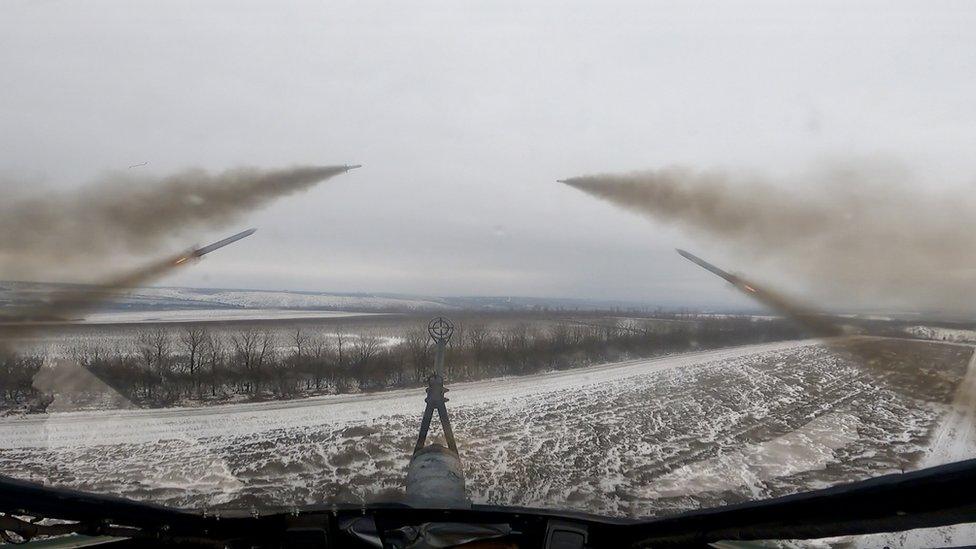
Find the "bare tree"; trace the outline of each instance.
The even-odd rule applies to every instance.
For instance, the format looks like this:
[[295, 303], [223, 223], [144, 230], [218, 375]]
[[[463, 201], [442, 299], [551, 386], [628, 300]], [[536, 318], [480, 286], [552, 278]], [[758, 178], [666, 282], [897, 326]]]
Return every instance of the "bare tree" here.
[[563, 322], [559, 322], [549, 327], [549, 332], [550, 340], [556, 348], [561, 348], [567, 345], [569, 340], [569, 329]]
[[406, 386], [406, 377], [405, 373], [406, 367], [406, 353], [403, 352], [403, 344], [398, 344], [386, 353], [390, 366], [390, 372], [393, 384], [398, 387]]
[[156, 371], [167, 374], [169, 373], [172, 350], [172, 343], [169, 335], [162, 327], [157, 327], [153, 329], [140, 331], [137, 337], [141, 353], [144, 355], [147, 365], [151, 364]]
[[526, 373], [529, 368], [530, 361], [529, 352], [529, 325], [524, 322], [520, 322], [505, 331], [502, 335], [502, 346], [508, 365], [509, 373], [522, 374]]
[[337, 358], [339, 366], [341, 367], [345, 364], [344, 349], [344, 341], [345, 337], [342, 326], [337, 326], [335, 332], [336, 346], [337, 354]]
[[310, 386], [308, 375], [310, 373], [310, 355], [312, 352], [312, 336], [298, 327], [292, 335], [291, 342], [293, 343], [289, 360], [292, 370], [297, 374], [304, 376], [306, 388]]
[[215, 397], [217, 393], [217, 386], [220, 381], [223, 366], [226, 359], [227, 349], [224, 339], [214, 333], [207, 333], [205, 348], [205, 358], [208, 368], [208, 375], [212, 397]]
[[250, 392], [257, 393], [259, 385], [260, 369], [263, 362], [262, 350], [260, 342], [261, 334], [254, 328], [248, 328], [238, 332], [231, 337], [236, 365], [241, 369], [245, 382], [244, 390]]
[[107, 357], [107, 351], [100, 342], [91, 337], [87, 337], [82, 340], [80, 344], [76, 344], [68, 351], [67, 355], [86, 369], [90, 369], [96, 365], [105, 361]]
[[344, 346], [346, 337], [342, 326], [337, 326], [334, 333], [336, 342], [336, 359], [331, 368], [333, 384], [337, 393], [345, 392], [347, 375], [346, 371], [347, 367], [347, 357], [344, 351]]
[[484, 324], [473, 324], [467, 329], [468, 339], [468, 343], [470, 350], [474, 369], [476, 375], [480, 375], [483, 371], [486, 352], [491, 340], [491, 334]]
[[271, 374], [273, 383], [272, 388], [275, 395], [279, 397], [286, 397], [294, 395], [298, 389], [296, 381], [303, 372], [310, 338], [299, 329], [293, 335], [292, 341], [296, 344], [289, 356], [278, 356], [274, 331], [266, 330], [262, 333], [262, 348], [265, 350], [263, 360]]
[[261, 332], [260, 337], [259, 353], [258, 357], [259, 361], [259, 367], [261, 367], [268, 363], [273, 361], [276, 359], [277, 345], [275, 334], [272, 330], [267, 329]]
[[320, 391], [323, 379], [328, 374], [331, 359], [330, 346], [323, 339], [317, 338], [310, 343], [311, 348], [309, 360], [313, 377], [314, 385], [316, 391]]
[[153, 399], [155, 386], [162, 386], [166, 391], [166, 397], [167, 401], [173, 392], [167, 383], [171, 381], [171, 349], [172, 343], [168, 334], [161, 326], [153, 329], [140, 331], [136, 337], [136, 346], [146, 371], [145, 386], [149, 397]]
[[199, 393], [200, 388], [199, 377], [199, 363], [203, 348], [208, 338], [208, 334], [205, 328], [198, 326], [190, 325], [185, 327], [178, 337], [182, 346], [183, 355], [190, 379], [196, 392]]
[[299, 326], [293, 334], [292, 339], [294, 346], [293, 353], [294, 351], [294, 357], [299, 361], [303, 360], [308, 352], [312, 342], [312, 336], [306, 332], [303, 332]]
[[425, 380], [431, 367], [431, 341], [426, 329], [415, 329], [407, 332], [402, 335], [403, 345], [409, 354], [414, 370], [414, 381], [419, 384]]
[[30, 406], [28, 401], [34, 398], [37, 393], [33, 381], [43, 362], [43, 358], [36, 355], [23, 355], [0, 344], [0, 409], [26, 403]]
[[363, 332], [359, 334], [355, 342], [355, 350], [356, 370], [355, 374], [361, 390], [365, 390], [369, 385], [370, 373], [369, 369], [371, 360], [376, 354], [380, 346], [380, 340], [375, 334]]

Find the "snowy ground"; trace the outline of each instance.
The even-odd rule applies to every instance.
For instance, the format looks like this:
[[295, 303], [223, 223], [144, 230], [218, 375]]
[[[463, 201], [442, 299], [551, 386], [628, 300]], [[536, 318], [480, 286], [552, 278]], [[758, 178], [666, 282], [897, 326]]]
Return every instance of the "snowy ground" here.
[[[159, 287], [133, 289], [113, 299], [111, 308], [122, 310], [179, 309], [226, 309], [230, 308], [273, 309], [277, 308], [347, 310], [379, 312], [442, 311], [483, 311], [536, 310], [540, 308], [598, 311], [649, 307], [647, 303], [578, 299], [540, 298], [509, 296], [504, 297], [466, 296], [445, 297], [392, 294], [338, 294], [325, 292]], [[16, 305], [35, 304], [47, 298], [53, 292], [76, 287], [56, 284], [4, 281], [0, 281], [0, 305]]]
[[[813, 341], [771, 343], [606, 365], [565, 372], [454, 385], [448, 395], [471, 495], [478, 502], [571, 508], [618, 515], [643, 516], [785, 494], [917, 467], [925, 458], [932, 434], [956, 393], [973, 350], [969, 346], [904, 340], [860, 340], [858, 345], [870, 345], [876, 359], [864, 366]], [[403, 473], [424, 401], [420, 389], [384, 393], [187, 409], [60, 413], [47, 416], [0, 420], [0, 473], [61, 485], [183, 506], [269, 507], [343, 500], [390, 499], [402, 488]]]
[[912, 326], [905, 328], [905, 332], [919, 338], [935, 340], [941, 340], [955, 342], [962, 342], [971, 343], [976, 342], [976, 331], [963, 329], [957, 329], [927, 326]]
[[147, 300], [173, 300], [188, 301], [235, 307], [258, 308], [302, 308], [335, 309], [352, 308], [360, 310], [375, 310], [379, 311], [400, 310], [440, 310], [452, 308], [437, 300], [411, 296], [347, 295], [303, 292], [245, 290], [204, 290], [188, 288], [141, 288], [132, 293]]
[[[965, 376], [956, 389], [953, 399], [931, 437], [931, 443], [919, 463], [919, 467], [928, 467], [960, 460], [976, 458], [976, 353], [969, 363]], [[976, 524], [967, 524], [947, 528], [921, 529], [895, 534], [864, 536], [856, 542], [857, 547], [877, 547], [904, 548], [970, 545], [976, 543]]]
[[284, 309], [216, 309], [212, 310], [190, 309], [188, 310], [128, 311], [93, 313], [87, 315], [82, 322], [86, 324], [147, 324], [193, 322], [191, 323], [253, 320], [285, 320], [308, 319], [341, 318], [370, 315], [375, 313], [362, 313], [335, 311], [294, 310]]

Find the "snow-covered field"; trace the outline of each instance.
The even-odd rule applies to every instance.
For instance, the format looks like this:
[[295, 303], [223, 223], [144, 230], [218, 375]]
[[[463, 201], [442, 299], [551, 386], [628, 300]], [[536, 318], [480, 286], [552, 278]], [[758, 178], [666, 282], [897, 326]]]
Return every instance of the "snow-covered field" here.
[[976, 342], [976, 331], [972, 330], [925, 326], [920, 325], [906, 328], [905, 332], [917, 337], [925, 339], [949, 341], [954, 342], [967, 342], [971, 343]]
[[[425, 296], [400, 294], [338, 293], [303, 291], [160, 287], [156, 288], [135, 288], [115, 297], [110, 305], [111, 309], [124, 310], [196, 309], [293, 309], [344, 310], [377, 312], [489, 311], [534, 310], [540, 308], [600, 311], [648, 306], [648, 304], [600, 300], [520, 297], [456, 296]], [[37, 304], [48, 298], [51, 293], [76, 287], [56, 284], [0, 281], [0, 306]]]
[[[445, 310], [457, 308], [441, 298], [403, 295], [379, 294], [337, 294], [321, 292], [187, 288], [166, 287], [155, 288], [133, 288], [113, 298], [112, 308], [143, 310], [174, 309], [299, 309], [375, 311]], [[63, 285], [53, 284], [18, 282], [0, 282], [0, 304], [37, 303], [47, 298], [51, 293], [66, 289]]]
[[[921, 466], [934, 432], [956, 393], [973, 350], [969, 346], [903, 340], [860, 340], [857, 345], [871, 345], [878, 359], [865, 366], [814, 341], [771, 343], [604, 365], [577, 370], [454, 385], [448, 394], [471, 497], [479, 502], [571, 508], [606, 514], [642, 516], [779, 495]], [[287, 506], [336, 500], [391, 499], [400, 488], [423, 404], [423, 390], [186, 409], [59, 413], [46, 416], [0, 420], [0, 473], [61, 485], [183, 506]]]
[[191, 322], [195, 323], [206, 322], [273, 320], [287, 320], [341, 318], [370, 315], [375, 313], [279, 309], [217, 309], [211, 310], [189, 309], [191, 310], [127, 311], [92, 313], [87, 315], [81, 323], [86, 324], [147, 324]]
[[[931, 442], [920, 462], [920, 467], [928, 467], [959, 460], [976, 458], [976, 353], [971, 360], [965, 376], [956, 389], [952, 402], [933, 433]], [[882, 546], [894, 548], [904, 548], [971, 545], [976, 543], [976, 524], [966, 524], [946, 528], [920, 529], [893, 534], [866, 536], [859, 540], [856, 546], [865, 548]]]
[[350, 309], [386, 311], [393, 310], [434, 310], [452, 308], [437, 300], [407, 296], [348, 295], [301, 292], [249, 290], [205, 290], [186, 288], [141, 288], [131, 293], [135, 296], [152, 301], [168, 300], [204, 303], [227, 306], [264, 309], [285, 308], [310, 309]]

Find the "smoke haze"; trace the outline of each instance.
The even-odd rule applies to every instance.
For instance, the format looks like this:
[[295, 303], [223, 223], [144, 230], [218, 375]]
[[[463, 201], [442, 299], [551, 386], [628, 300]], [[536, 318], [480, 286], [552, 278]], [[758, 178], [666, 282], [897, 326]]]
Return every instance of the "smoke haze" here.
[[[95, 309], [124, 291], [151, 283], [178, 268], [191, 265], [199, 259], [185, 254], [180, 254], [152, 262], [117, 275], [93, 285], [77, 287], [52, 293], [40, 304], [24, 307], [9, 307], [0, 314], [0, 320], [27, 321], [73, 320]], [[27, 333], [33, 328], [30, 324], [4, 326], [0, 321], [0, 339], [12, 335]]]
[[962, 312], [974, 310], [967, 297], [976, 285], [976, 232], [973, 227], [976, 204], [970, 193], [940, 187], [937, 193], [898, 169], [879, 167], [847, 167], [776, 182], [761, 176], [722, 171], [697, 171], [689, 168], [672, 167], [649, 171], [568, 178], [564, 183], [623, 208], [687, 230], [694, 235], [718, 242], [737, 257], [737, 265], [746, 269], [748, 276], [769, 269], [798, 281], [813, 294], [835, 306], [895, 307]]
[[176, 237], [197, 238], [199, 231], [221, 228], [240, 219], [243, 214], [283, 196], [305, 190], [323, 181], [348, 170], [346, 166], [304, 166], [285, 169], [269, 170], [250, 168], [235, 169], [213, 174], [200, 170], [190, 170], [161, 178], [141, 177], [123, 173], [112, 173], [75, 192], [16, 197], [0, 205], [0, 261], [3, 265], [3, 278], [31, 277], [53, 266], [91, 267], [113, 256], [148, 255], [172, 244]]

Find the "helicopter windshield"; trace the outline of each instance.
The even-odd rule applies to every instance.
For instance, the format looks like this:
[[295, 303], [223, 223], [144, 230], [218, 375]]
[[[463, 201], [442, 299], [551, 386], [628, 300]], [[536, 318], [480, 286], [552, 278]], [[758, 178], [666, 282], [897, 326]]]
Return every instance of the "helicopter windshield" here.
[[[971, 290], [976, 286], [973, 175], [976, 5], [930, 4], [603, 2], [411, 2], [393, 5], [356, 2], [72, 2], [11, 0], [1, 7], [0, 198], [0, 476], [188, 509], [281, 509], [336, 503], [443, 501], [577, 511], [613, 517], [645, 518], [772, 498], [976, 457], [976, 324]], [[976, 527], [956, 526], [940, 530], [816, 543], [904, 546], [976, 543]]]

